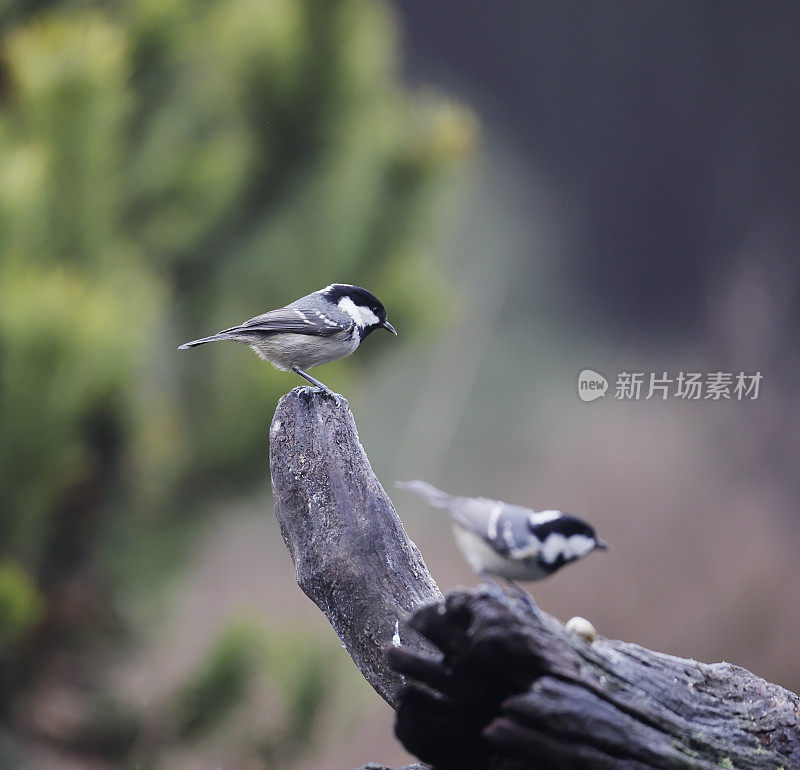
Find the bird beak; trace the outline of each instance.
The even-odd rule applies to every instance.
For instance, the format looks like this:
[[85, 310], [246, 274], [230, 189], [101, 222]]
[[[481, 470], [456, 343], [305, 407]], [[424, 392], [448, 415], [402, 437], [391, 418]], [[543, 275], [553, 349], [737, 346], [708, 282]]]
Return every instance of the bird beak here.
[[380, 325], [381, 328], [385, 329], [390, 332], [396, 336], [397, 336], [397, 332], [395, 329], [388, 321], [384, 320]]
[[603, 540], [599, 538], [597, 540], [596, 538], [596, 543], [595, 548], [601, 550], [606, 551], [609, 547], [608, 543], [604, 540]]

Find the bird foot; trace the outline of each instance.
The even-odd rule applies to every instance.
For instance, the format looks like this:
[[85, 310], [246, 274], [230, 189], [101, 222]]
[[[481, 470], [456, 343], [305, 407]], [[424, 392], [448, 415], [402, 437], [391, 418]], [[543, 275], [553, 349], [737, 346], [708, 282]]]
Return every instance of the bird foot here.
[[507, 580], [515, 599], [533, 613], [537, 613], [539, 610], [537, 605], [531, 594], [524, 590], [513, 580]]

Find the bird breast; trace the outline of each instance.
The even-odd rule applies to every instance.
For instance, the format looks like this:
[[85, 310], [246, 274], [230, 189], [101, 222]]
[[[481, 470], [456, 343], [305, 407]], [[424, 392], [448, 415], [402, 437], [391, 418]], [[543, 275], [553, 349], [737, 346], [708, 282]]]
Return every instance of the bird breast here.
[[478, 535], [470, 530], [456, 524], [453, 529], [458, 547], [473, 570], [478, 573], [485, 572], [499, 577], [517, 580], [530, 581], [542, 579], [549, 574], [538, 562], [535, 557], [518, 560], [511, 559], [503, 556], [490, 547], [486, 541]]
[[260, 336], [249, 341], [250, 346], [263, 359], [267, 360], [277, 368], [283, 370], [290, 370], [295, 366], [305, 369], [339, 360], [353, 353], [359, 345], [359, 337], [357, 329], [326, 337], [291, 333], [282, 333]]

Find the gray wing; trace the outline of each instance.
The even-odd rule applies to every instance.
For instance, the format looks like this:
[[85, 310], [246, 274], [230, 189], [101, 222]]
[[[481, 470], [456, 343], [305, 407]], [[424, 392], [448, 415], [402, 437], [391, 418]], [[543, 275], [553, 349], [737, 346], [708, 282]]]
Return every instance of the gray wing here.
[[493, 547], [498, 553], [516, 558], [523, 558], [536, 555], [541, 545], [538, 539], [532, 536], [531, 517], [535, 513], [527, 508], [485, 498], [454, 497], [423, 481], [417, 480], [408, 482], [398, 482], [396, 486], [415, 492], [428, 501], [432, 506], [446, 510], [459, 525], [477, 534]]
[[303, 310], [289, 306], [264, 313], [248, 320], [237, 326], [223, 330], [218, 334], [261, 333], [268, 334], [286, 332], [324, 337], [333, 335], [350, 330], [353, 326], [353, 322], [345, 323], [330, 318], [319, 311], [313, 311]]

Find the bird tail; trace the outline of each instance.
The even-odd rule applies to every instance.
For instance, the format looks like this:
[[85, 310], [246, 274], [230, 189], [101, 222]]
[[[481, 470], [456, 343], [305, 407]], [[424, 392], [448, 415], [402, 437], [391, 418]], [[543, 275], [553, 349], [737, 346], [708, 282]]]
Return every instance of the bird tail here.
[[220, 340], [233, 339], [227, 332], [220, 332], [220, 333], [188, 342], [179, 346], [178, 350], [183, 350], [211, 342]]
[[421, 480], [413, 480], [405, 482], [395, 482], [396, 487], [414, 492], [424, 498], [428, 503], [434, 507], [445, 509], [450, 509], [451, 505], [452, 497], [429, 483]]

